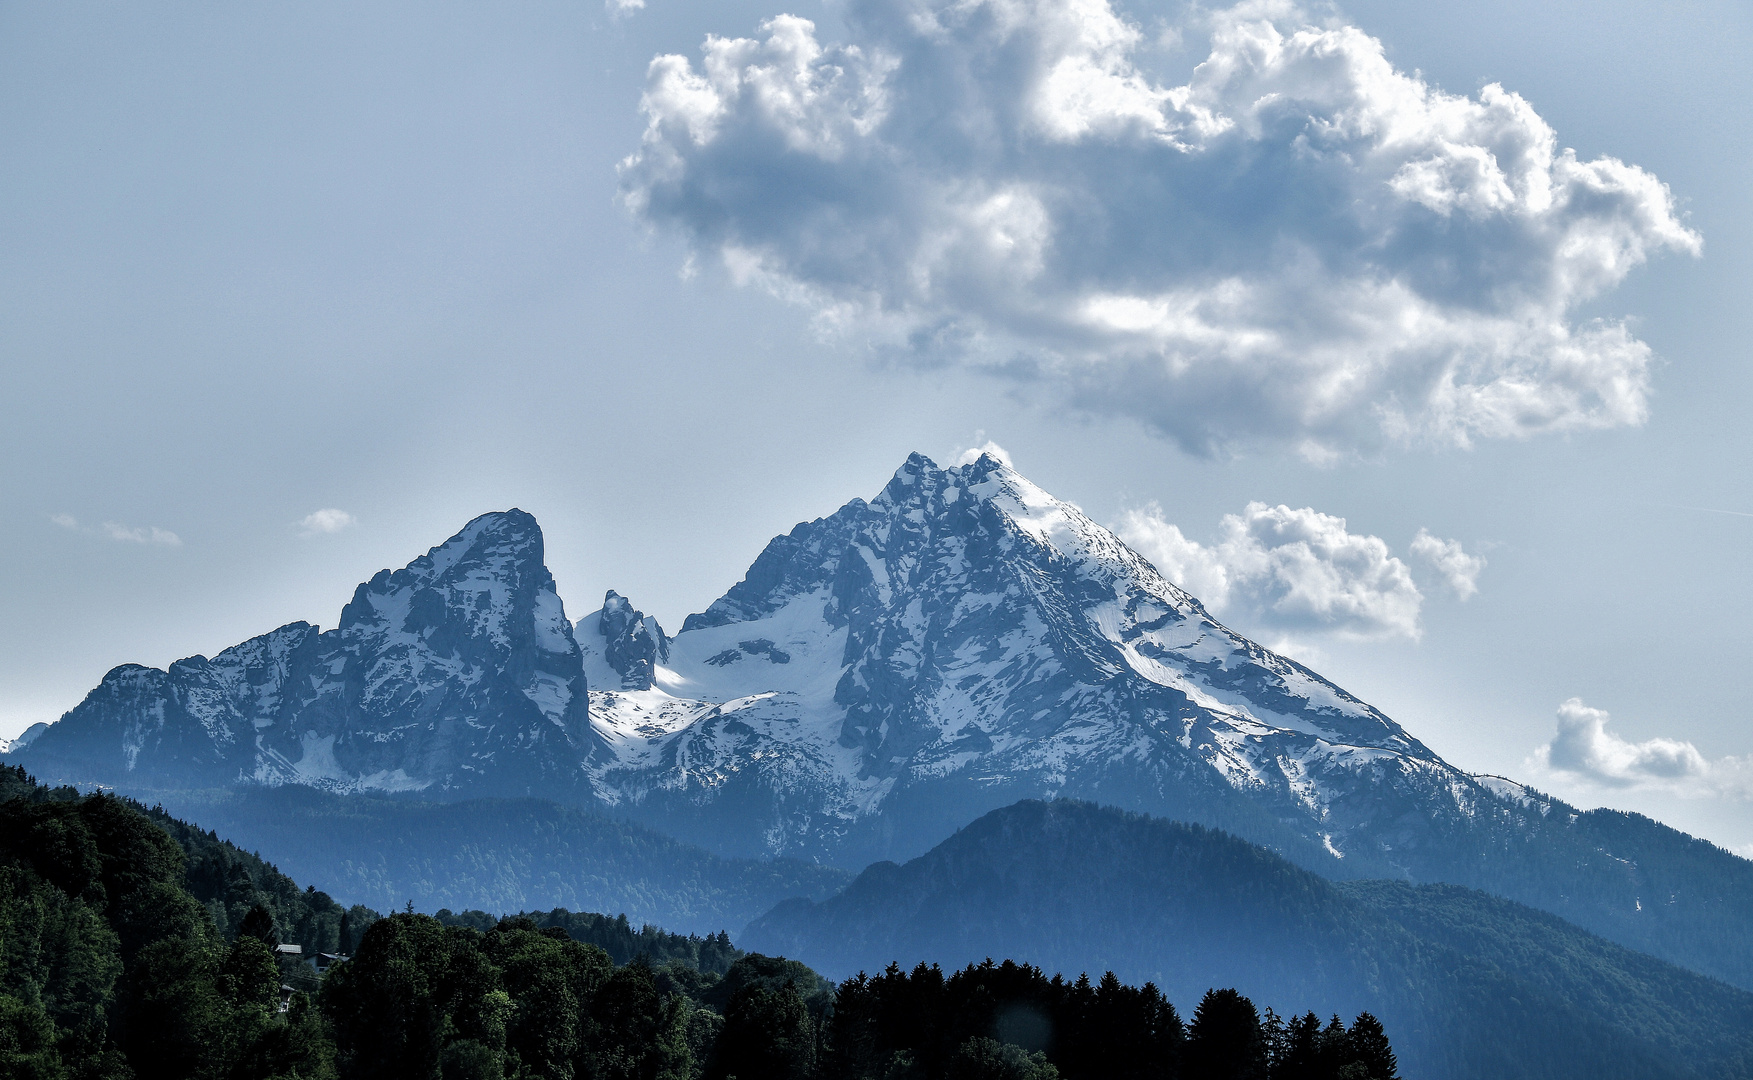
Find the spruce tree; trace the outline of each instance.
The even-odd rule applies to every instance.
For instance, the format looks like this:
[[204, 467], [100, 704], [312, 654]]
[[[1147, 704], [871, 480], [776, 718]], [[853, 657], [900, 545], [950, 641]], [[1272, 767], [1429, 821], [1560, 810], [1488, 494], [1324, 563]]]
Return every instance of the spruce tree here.
[[280, 943], [273, 917], [266, 907], [260, 904], [252, 906], [239, 925], [238, 936], [256, 939], [266, 945], [271, 953]]
[[1380, 1021], [1367, 1011], [1359, 1014], [1352, 1026], [1350, 1034], [1351, 1049], [1353, 1060], [1362, 1063], [1368, 1071], [1369, 1080], [1399, 1080], [1396, 1058]]
[[1261, 1030], [1259, 1013], [1251, 1000], [1232, 989], [1214, 989], [1208, 991], [1197, 1008], [1188, 1032], [1185, 1051], [1186, 1075], [1193, 1080], [1264, 1080], [1267, 1075], [1266, 1045]]

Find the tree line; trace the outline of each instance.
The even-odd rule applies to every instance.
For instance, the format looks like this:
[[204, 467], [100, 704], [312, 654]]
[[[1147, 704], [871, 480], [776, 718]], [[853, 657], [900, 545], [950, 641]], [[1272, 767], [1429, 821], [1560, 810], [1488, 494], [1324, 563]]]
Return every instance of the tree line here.
[[[1187, 1024], [1155, 987], [1046, 976], [1030, 965], [988, 962], [948, 974], [933, 966], [858, 976], [835, 986], [798, 961], [739, 952], [724, 934], [686, 937], [608, 917], [560, 910], [498, 919], [479, 912], [380, 915], [347, 908], [194, 827], [114, 796], [36, 786], [20, 769], [0, 768], [0, 1076], [29, 1080], [889, 1080], [1039, 1080], [1149, 1077], [1176, 1080], [1395, 1080], [1393, 1050], [1373, 1017], [1282, 1020], [1230, 989], [1209, 992]], [[283, 936], [312, 951], [352, 951], [320, 978], [302, 962], [275, 953]]]

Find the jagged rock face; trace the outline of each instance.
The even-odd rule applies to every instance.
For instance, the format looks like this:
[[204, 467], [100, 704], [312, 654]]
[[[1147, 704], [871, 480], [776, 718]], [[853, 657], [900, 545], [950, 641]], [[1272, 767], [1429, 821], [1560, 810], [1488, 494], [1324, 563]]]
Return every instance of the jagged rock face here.
[[915, 454], [874, 501], [859, 500], [771, 542], [739, 585], [684, 625], [654, 683], [663, 696], [602, 694], [592, 717], [612, 753], [592, 768], [599, 795], [626, 812], [725, 850], [787, 852], [858, 865], [871, 858], [913, 855], [980, 813], [1024, 797], [1078, 796], [1224, 826], [1312, 863], [1343, 856], [1359, 873], [1402, 870], [1442, 834], [1466, 830], [1481, 815], [1503, 817], [1507, 803], [1442, 761], [1382, 714], [1306, 669], [1231, 632], [1107, 531], [990, 457], [946, 470]]
[[192, 656], [163, 671], [130, 665], [117, 668], [74, 710], [13, 756], [39, 775], [136, 787], [178, 787], [245, 782], [310, 784], [338, 790], [427, 790], [437, 792], [579, 794], [580, 762], [592, 739], [583, 659], [544, 561], [542, 533], [531, 515], [515, 510], [479, 517], [451, 539], [397, 572], [383, 571], [358, 588], [333, 631], [296, 622], [208, 658]]
[[874, 858], [915, 855], [979, 814], [1025, 797], [1076, 796], [1225, 827], [1312, 865], [1341, 858], [1350, 872], [1419, 875], [1428, 851], [1489, 843], [1479, 826], [1540, 811], [1520, 789], [1503, 795], [1448, 766], [1386, 717], [1308, 670], [1231, 632], [1107, 531], [990, 457], [946, 470], [915, 454], [872, 501], [857, 500], [772, 542], [738, 584], [672, 638], [617, 592], [573, 630], [543, 560], [541, 531], [527, 513], [488, 514], [401, 571], [383, 571], [360, 587], [332, 631], [296, 622], [211, 658], [191, 657], [163, 671], [123, 666], [66, 717], [12, 756], [45, 778], [153, 787], [302, 783], [340, 790], [419, 790], [429, 794], [538, 793], [597, 803], [729, 854], [793, 854], [855, 867]]
[[585, 657], [586, 670], [593, 684], [604, 689], [614, 688], [630, 691], [652, 689], [656, 667], [670, 662], [669, 640], [655, 618], [643, 614], [617, 592], [609, 590], [599, 611], [579, 621], [577, 632]]

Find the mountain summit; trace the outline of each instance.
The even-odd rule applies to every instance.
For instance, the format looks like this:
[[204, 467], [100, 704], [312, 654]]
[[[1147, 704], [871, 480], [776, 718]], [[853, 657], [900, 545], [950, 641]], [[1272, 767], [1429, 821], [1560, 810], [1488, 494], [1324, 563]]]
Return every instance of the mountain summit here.
[[84, 701], [15, 755], [39, 775], [142, 789], [248, 784], [305, 784], [341, 791], [374, 790], [491, 793], [578, 793], [582, 744], [591, 738], [582, 656], [544, 560], [542, 533], [533, 516], [516, 509], [478, 517], [447, 541], [398, 571], [383, 570], [358, 588], [332, 631], [298, 621], [219, 653], [180, 660], [164, 671], [129, 664], [113, 669]]
[[[592, 716], [612, 754], [592, 769], [599, 797], [655, 824], [737, 853], [782, 852], [856, 862], [919, 852], [966, 820], [1020, 798], [1072, 796], [1223, 825], [1314, 861], [1346, 858], [1362, 872], [1386, 873], [1442, 834], [1506, 806], [1493, 790], [1448, 765], [1381, 713], [1302, 666], [1231, 632], [1106, 529], [989, 455], [950, 469], [914, 453], [872, 501], [856, 500], [771, 542], [739, 584], [683, 625], [653, 677], [654, 694], [598, 694]], [[665, 709], [677, 717], [667, 725], [650, 719]], [[734, 805], [738, 813], [702, 812], [717, 804]]]

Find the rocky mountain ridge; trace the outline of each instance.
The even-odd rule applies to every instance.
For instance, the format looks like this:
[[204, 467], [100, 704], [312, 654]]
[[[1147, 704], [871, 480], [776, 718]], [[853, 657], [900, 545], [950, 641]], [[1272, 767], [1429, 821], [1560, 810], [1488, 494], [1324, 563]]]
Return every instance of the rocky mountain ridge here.
[[11, 756], [43, 777], [137, 789], [300, 783], [338, 791], [443, 791], [472, 794], [587, 793], [577, 749], [590, 739], [587, 687], [581, 671], [582, 656], [544, 560], [542, 536], [533, 516], [514, 510], [476, 518], [454, 537], [398, 571], [383, 570], [358, 588], [332, 631], [297, 621], [209, 657], [193, 656], [161, 670], [127, 664], [112, 670], [85, 700]]
[[1026, 798], [1079, 798], [1227, 830], [1329, 877], [1458, 882], [1537, 905], [1625, 943], [1753, 987], [1753, 864], [1644, 819], [1602, 811], [1585, 814], [1504, 778], [1468, 776], [1355, 695], [1230, 630], [1108, 531], [990, 455], [947, 469], [914, 454], [872, 500], [857, 499], [772, 541], [737, 584], [671, 636], [619, 593], [573, 626], [544, 563], [541, 529], [521, 510], [484, 515], [423, 557], [362, 584], [331, 631], [296, 622], [209, 658], [193, 657], [159, 670], [124, 664], [61, 720], [6, 756], [47, 781], [110, 785], [137, 792], [298, 784], [339, 792], [417, 792], [426, 801], [531, 795], [604, 811], [731, 857], [793, 856], [848, 868], [920, 854], [981, 814]]
[[1487, 823], [1501, 828], [1548, 805], [1518, 786], [1455, 770], [1382, 713], [1302, 666], [1232, 632], [1108, 531], [990, 455], [946, 469], [915, 453], [872, 501], [858, 499], [769, 543], [742, 580], [672, 637], [615, 591], [573, 627], [544, 562], [540, 526], [522, 510], [484, 515], [400, 571], [382, 570], [359, 588], [332, 631], [296, 622], [222, 652], [157, 669], [122, 665], [72, 712], [12, 755], [49, 776], [136, 788], [305, 784], [336, 791], [422, 791], [426, 796], [540, 795], [600, 805], [730, 855], [792, 855], [849, 865], [921, 851], [973, 816], [1023, 797], [1082, 797], [1227, 827], [1313, 865], [1340, 859], [1349, 873], [1423, 876], [1422, 852]]
[[[740, 854], [767, 851], [841, 860], [843, 865], [922, 851], [956, 823], [1021, 797], [1076, 796], [1226, 825], [1314, 861], [1346, 857], [1376, 873], [1398, 873], [1420, 845], [1478, 818], [1523, 812], [1527, 795], [1481, 782], [1448, 765], [1387, 717], [1313, 672], [1230, 631], [1108, 531], [990, 456], [948, 470], [914, 454], [873, 501], [857, 500], [770, 543], [741, 582], [669, 640], [670, 663], [656, 665], [651, 687], [593, 695], [593, 722], [611, 754], [589, 764], [598, 798], [659, 826]], [[723, 803], [739, 807], [732, 821], [705, 808]]]

